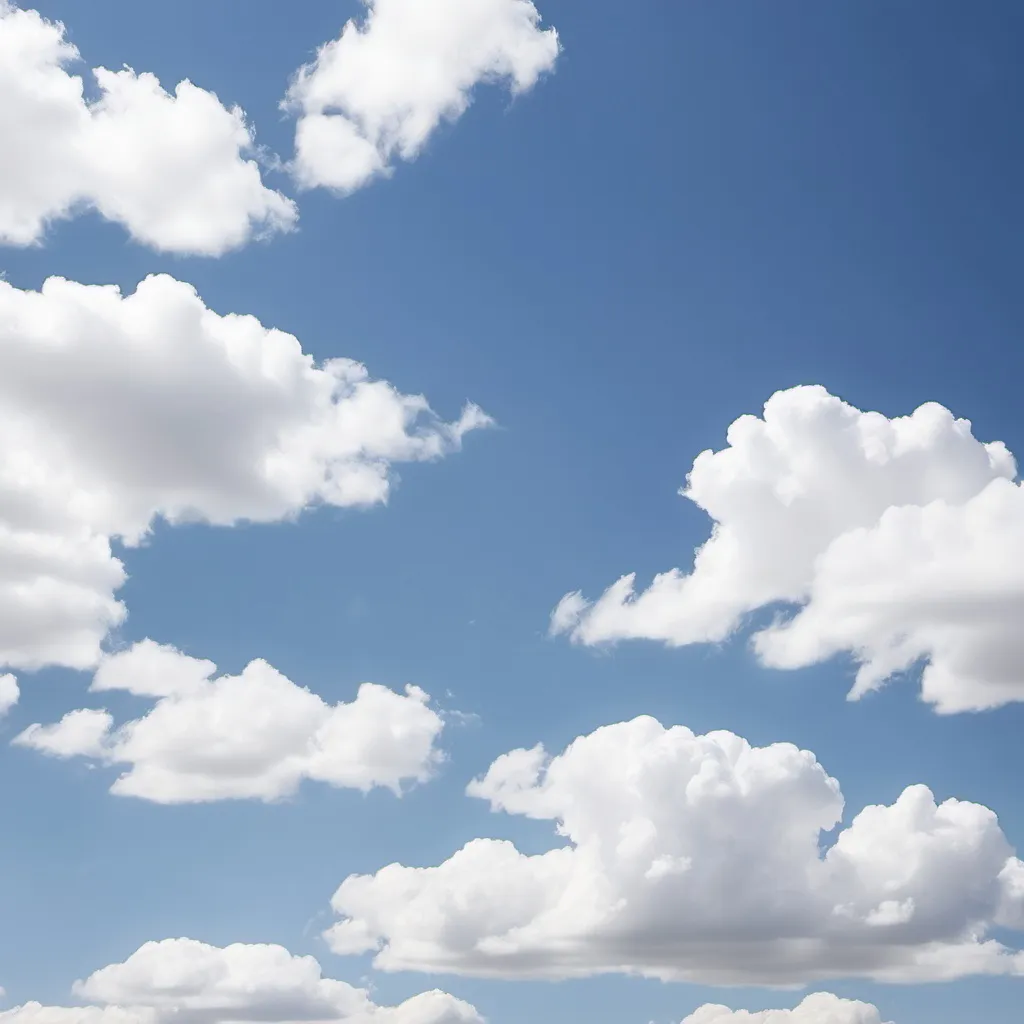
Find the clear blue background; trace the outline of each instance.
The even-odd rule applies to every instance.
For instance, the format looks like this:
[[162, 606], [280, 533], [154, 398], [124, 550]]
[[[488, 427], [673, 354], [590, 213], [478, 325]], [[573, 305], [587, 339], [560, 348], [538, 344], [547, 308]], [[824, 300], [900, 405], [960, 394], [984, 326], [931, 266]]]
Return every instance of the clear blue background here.
[[[726, 425], [782, 387], [817, 381], [856, 405], [898, 415], [932, 399], [973, 420], [977, 434], [1024, 454], [1021, 408], [1024, 216], [1024, 7], [1016, 0], [646, 1], [538, 0], [566, 46], [556, 74], [518, 101], [487, 88], [459, 124], [441, 129], [418, 162], [343, 202], [321, 192], [302, 196], [302, 231], [217, 261], [166, 259], [127, 242], [121, 230], [89, 217], [56, 227], [45, 249], [0, 252], [0, 266], [18, 287], [36, 287], [50, 274], [129, 288], [158, 269], [192, 282], [215, 310], [245, 312], [296, 334], [317, 357], [352, 356], [450, 417], [471, 397], [498, 419], [502, 430], [469, 438], [465, 452], [436, 465], [405, 468], [390, 507], [366, 513], [316, 512], [292, 527], [158, 530], [149, 548], [129, 553], [125, 640], [151, 635], [234, 671], [258, 655], [329, 699], [350, 699], [359, 680], [417, 684], [480, 722], [452, 728], [442, 777], [399, 801], [307, 786], [293, 803], [163, 808], [108, 796], [111, 773], [0, 746], [0, 971], [11, 1001], [66, 1002], [71, 981], [127, 955], [146, 939], [187, 935], [210, 942], [273, 941], [319, 956], [327, 975], [357, 982], [368, 962], [334, 958], [319, 939], [331, 893], [344, 876], [395, 861], [433, 865], [474, 835], [510, 836], [532, 851], [550, 842], [547, 827], [493, 816], [460, 790], [500, 752], [542, 740], [555, 751], [581, 732], [645, 712], [698, 729], [727, 727], [759, 743], [785, 739], [811, 748], [842, 784], [850, 809], [891, 800], [910, 782], [993, 806], [1012, 842], [1024, 847], [1020, 708], [942, 719], [921, 706], [910, 683], [849, 706], [846, 664], [782, 675], [756, 669], [741, 638], [723, 649], [668, 651], [642, 644], [594, 654], [545, 637], [548, 610], [567, 589], [596, 593], [624, 571], [654, 572], [687, 563], [708, 522], [674, 493], [698, 451], [723, 445]], [[291, 73], [357, 9], [353, 2], [38, 0], [43, 14], [65, 20], [87, 63], [155, 71], [167, 87], [186, 77], [247, 109], [262, 143], [287, 156], [293, 129], [276, 108]], [[475, 1002], [494, 1024], [642, 1024], [678, 1020], [703, 1001], [783, 1006], [797, 995], [713, 990], [615, 978], [559, 985], [493, 983], [408, 975], [375, 977], [382, 1000], [439, 984]], [[1021, 981], [976, 980], [914, 989], [845, 982], [829, 988], [873, 1001], [897, 1024], [1011, 1024], [1020, 1020]], [[51, 671], [23, 682], [24, 702], [2, 726], [5, 736], [82, 704], [85, 677]]]

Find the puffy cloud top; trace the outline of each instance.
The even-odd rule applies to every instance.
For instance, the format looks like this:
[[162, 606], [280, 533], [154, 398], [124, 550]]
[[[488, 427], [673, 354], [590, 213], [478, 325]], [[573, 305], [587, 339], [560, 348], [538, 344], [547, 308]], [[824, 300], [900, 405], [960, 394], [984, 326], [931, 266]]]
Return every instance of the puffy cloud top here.
[[112, 793], [168, 804], [251, 798], [269, 801], [292, 795], [304, 778], [365, 791], [380, 785], [399, 793], [404, 782], [425, 781], [442, 756], [435, 745], [444, 725], [423, 691], [411, 686], [404, 695], [375, 684], [362, 684], [354, 701], [329, 706], [319, 696], [299, 687], [262, 660], [250, 663], [239, 676], [213, 676], [217, 666], [147, 640], [102, 661], [90, 688], [95, 692], [123, 691], [157, 699], [152, 711], [115, 729], [113, 717], [106, 711], [85, 709], [71, 712], [54, 726], [31, 725], [13, 742], [58, 757], [83, 756], [132, 767], [113, 784]]
[[0, 718], [4, 717], [18, 702], [20, 698], [20, 689], [16, 677], [10, 673], [0, 676]]
[[754, 1012], [742, 1010], [736, 1012], [723, 1005], [709, 1005], [703, 1006], [685, 1019], [681, 1024], [883, 1024], [878, 1009], [862, 1002], [841, 999], [829, 993], [817, 993], [807, 996], [795, 1009], [769, 1010]]
[[388, 172], [391, 159], [413, 160], [442, 120], [456, 120], [468, 107], [474, 86], [484, 81], [507, 82], [513, 94], [529, 90], [555, 63], [560, 46], [555, 29], [541, 30], [539, 13], [531, 0], [363, 0], [369, 10], [362, 24], [349, 20], [339, 38], [321, 47], [314, 62], [300, 69], [287, 95], [286, 106], [299, 110], [294, 173], [304, 187], [325, 186], [345, 193], [358, 188], [374, 177]]
[[96, 1005], [77, 1007], [46, 1007], [34, 1002], [0, 1013], [2, 1024], [164, 1024], [185, 1018], [193, 1024], [260, 1024], [267, 1021], [290, 1022], [313, 1021], [330, 1024], [482, 1024], [482, 1019], [471, 1005], [439, 991], [425, 992], [395, 1007], [376, 1006], [366, 991], [322, 976], [320, 966], [314, 958], [294, 956], [281, 946], [237, 944], [220, 948], [185, 938], [146, 943], [124, 962], [108, 966], [74, 985], [74, 996]]
[[111, 553], [111, 538], [137, 544], [156, 519], [229, 525], [242, 521], [272, 522], [294, 517], [310, 505], [369, 506], [388, 500], [393, 463], [436, 459], [459, 448], [465, 433], [490, 421], [471, 404], [456, 423], [440, 422], [422, 396], [402, 394], [386, 382], [372, 380], [361, 364], [341, 358], [317, 365], [293, 336], [265, 327], [252, 316], [220, 315], [207, 308], [192, 287], [164, 275], [144, 280], [133, 294], [51, 278], [39, 292], [22, 291], [0, 280], [0, 493], [0, 662], [29, 669], [52, 663], [85, 669], [97, 663], [103, 638], [126, 614], [114, 595], [125, 579], [123, 565]]
[[727, 448], [697, 456], [683, 494], [709, 514], [714, 524], [711, 536], [697, 551], [692, 572], [674, 569], [657, 577], [649, 588], [636, 594], [634, 575], [624, 576], [591, 605], [579, 592], [566, 595], [552, 615], [552, 629], [586, 645], [639, 637], [674, 645], [723, 641], [755, 609], [779, 603], [797, 608], [754, 636], [754, 648], [765, 665], [791, 669], [849, 651], [861, 663], [851, 695], [855, 698], [882, 685], [891, 676], [923, 663], [922, 696], [940, 712], [978, 710], [1024, 699], [1024, 639], [1017, 625], [1024, 603], [1024, 500], [1012, 455], [1001, 442], [983, 443], [974, 438], [970, 424], [937, 404], [923, 405], [910, 416], [893, 418], [857, 410], [819, 387], [801, 387], [775, 394], [765, 405], [763, 417], [743, 416], [729, 427]]
[[253, 154], [253, 135], [240, 108], [226, 109], [215, 95], [184, 80], [169, 94], [152, 74], [94, 69], [99, 98], [93, 102], [85, 100], [83, 80], [65, 69], [80, 58], [77, 49], [66, 40], [64, 26], [0, 0], [0, 138], [0, 242], [22, 246], [40, 242], [48, 224], [87, 207], [124, 226], [135, 240], [162, 251], [216, 256], [242, 245], [254, 235], [291, 229], [298, 215], [292, 201], [264, 185]]
[[540, 855], [523, 855], [509, 842], [478, 838], [436, 867], [387, 866], [374, 875], [347, 877], [332, 900], [341, 919], [326, 935], [336, 953], [376, 952], [375, 966], [385, 969], [516, 977], [571, 977], [616, 972], [711, 984], [800, 984], [832, 976], [921, 982], [977, 974], [1024, 974], [1024, 956], [987, 936], [993, 926], [1024, 927], [1024, 866], [1013, 854], [992, 810], [956, 799], [937, 803], [926, 786], [910, 786], [893, 804], [866, 807], [829, 844], [824, 835], [840, 822], [844, 806], [840, 790], [811, 753], [781, 742], [759, 749], [727, 731], [698, 736], [682, 726], [666, 729], [650, 717], [597, 729], [552, 758], [541, 747], [504, 754], [468, 790], [500, 811], [553, 822], [563, 843]]

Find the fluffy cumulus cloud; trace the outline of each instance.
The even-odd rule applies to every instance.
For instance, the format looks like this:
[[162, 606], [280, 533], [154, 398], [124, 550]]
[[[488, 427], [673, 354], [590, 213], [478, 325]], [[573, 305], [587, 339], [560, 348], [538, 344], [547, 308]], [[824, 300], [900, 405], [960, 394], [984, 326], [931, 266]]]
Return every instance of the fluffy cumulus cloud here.
[[372, 380], [363, 365], [343, 358], [316, 364], [293, 336], [265, 327], [251, 316], [217, 315], [187, 285], [162, 275], [144, 280], [133, 294], [51, 278], [39, 292], [22, 291], [0, 280], [0, 515], [0, 663], [33, 669], [49, 663], [84, 669], [97, 663], [105, 634], [124, 619], [125, 609], [115, 596], [126, 574], [110, 545], [113, 538], [131, 546], [143, 540], [156, 519], [229, 525], [242, 521], [272, 522], [293, 517], [311, 505], [370, 506], [387, 500], [394, 462], [436, 459], [459, 448], [465, 433], [490, 421], [471, 404], [456, 423], [439, 421], [423, 397], [403, 394], [385, 382]]
[[2, 1024], [164, 1024], [185, 1019], [192, 1024], [260, 1024], [267, 1021], [337, 1024], [481, 1024], [482, 1019], [471, 1005], [440, 991], [424, 992], [395, 1007], [375, 1006], [366, 990], [322, 977], [320, 965], [311, 957], [296, 957], [280, 946], [236, 944], [219, 949], [187, 938], [147, 943], [124, 962], [103, 968], [73, 987], [73, 995], [86, 1006], [54, 1007], [31, 1002], [0, 1014]]
[[253, 135], [240, 108], [227, 109], [215, 95], [184, 80], [169, 94], [152, 74], [97, 68], [93, 73], [99, 97], [88, 101], [82, 78], [66, 70], [80, 58], [61, 25], [0, 0], [0, 189], [0, 242], [22, 246], [39, 242], [50, 222], [89, 208], [124, 226], [135, 239], [162, 251], [216, 255], [244, 244], [252, 235], [289, 229], [297, 217], [292, 201], [264, 185], [255, 159]]
[[91, 686], [93, 692], [122, 691], [156, 701], [147, 715], [117, 727], [108, 711], [85, 709], [71, 712], [53, 726], [31, 725], [13, 742], [59, 758], [86, 757], [130, 768], [112, 785], [113, 793], [167, 804], [250, 798], [271, 801], [293, 794], [304, 778], [364, 791], [383, 786], [399, 793], [404, 782], [425, 781], [442, 756], [435, 745], [444, 726], [441, 717], [429, 706], [427, 694], [412, 686], [402, 695], [378, 684], [362, 684], [353, 702], [330, 705], [311, 692], [296, 685], [264, 661], [253, 661], [237, 676], [214, 676], [217, 666], [147, 640], [102, 660]]
[[633, 575], [624, 576], [592, 604], [578, 592], [566, 595], [552, 615], [552, 629], [586, 645], [639, 637], [675, 645], [724, 641], [754, 609], [781, 603], [792, 608], [754, 636], [753, 645], [763, 664], [780, 668], [801, 668], [847, 651], [859, 662], [852, 698], [880, 687], [889, 677], [922, 665], [922, 696], [941, 712], [978, 710], [1024, 699], [1024, 637], [1017, 625], [1024, 608], [1024, 499], [1013, 456], [1001, 442], [983, 443], [974, 437], [970, 424], [937, 404], [924, 404], [909, 416], [893, 418], [855, 409], [819, 387], [800, 387], [773, 395], [761, 417], [743, 416], [729, 427], [727, 448], [698, 455], [682, 493], [713, 519], [712, 536], [697, 550], [692, 571], [667, 571], [638, 595]]
[[525, 855], [507, 840], [475, 839], [437, 867], [390, 865], [373, 875], [347, 877], [332, 900], [340, 919], [325, 935], [338, 954], [375, 951], [378, 968], [488, 976], [565, 978], [617, 972], [709, 984], [801, 984], [831, 976], [895, 981], [926, 981], [980, 974], [1023, 974], [1024, 955], [991, 937], [993, 928], [1024, 929], [1024, 864], [1015, 857], [992, 810], [953, 799], [938, 803], [926, 786], [911, 786], [892, 805], [868, 806], [829, 840], [844, 811], [840, 788], [810, 753], [783, 742], [759, 749], [727, 731], [697, 736], [684, 727], [664, 728], [652, 718], [639, 718], [582, 736], [555, 758], [539, 748], [506, 753], [469, 787], [470, 795], [488, 800], [493, 810], [553, 822], [561, 842], [543, 854]]
[[876, 1007], [862, 1002], [842, 999], [829, 993], [816, 993], [807, 997], [794, 1009], [769, 1010], [752, 1012], [743, 1010], [734, 1011], [723, 1005], [705, 1005], [686, 1018], [681, 1024], [884, 1024]]
[[0, 719], [9, 713], [12, 708], [16, 706], [20, 698], [20, 689], [15, 676], [9, 673], [0, 676]]
[[543, 73], [552, 70], [560, 49], [556, 30], [540, 28], [540, 14], [530, 0], [363, 0], [368, 9], [363, 22], [348, 21], [339, 38], [321, 47], [314, 62], [298, 71], [284, 105], [299, 112], [293, 173], [303, 187], [324, 186], [342, 192], [352, 191], [387, 171], [393, 158], [414, 159], [441, 122], [456, 120], [468, 107], [474, 87], [482, 82], [506, 82], [514, 95], [529, 90]]

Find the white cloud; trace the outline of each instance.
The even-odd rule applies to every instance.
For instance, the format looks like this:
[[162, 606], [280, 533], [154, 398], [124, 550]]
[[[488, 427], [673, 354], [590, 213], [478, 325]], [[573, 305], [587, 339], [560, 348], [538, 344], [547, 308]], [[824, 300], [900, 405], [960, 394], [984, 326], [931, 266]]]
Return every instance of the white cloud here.
[[393, 158], [414, 159], [442, 120], [455, 121], [468, 107], [474, 87], [483, 82], [506, 82], [514, 95], [528, 91], [542, 74], [553, 69], [560, 48], [555, 29], [541, 30], [539, 13], [531, 0], [364, 0], [368, 10], [362, 24], [349, 20], [340, 37], [321, 47], [314, 62], [300, 69], [289, 90], [285, 106], [299, 111], [293, 172], [302, 187], [325, 186], [345, 193], [357, 189], [377, 175], [388, 173]]
[[45, 1006], [35, 1002], [30, 1002], [0, 1013], [0, 1022], [7, 1024], [158, 1024], [156, 1016], [152, 1011], [144, 1008], [98, 1007], [69, 1007]]
[[31, 725], [13, 740], [12, 744], [33, 748], [53, 757], [63, 758], [82, 757], [102, 758], [106, 754], [108, 737], [114, 725], [113, 717], [107, 711], [90, 709], [80, 709], [67, 713], [58, 724], [49, 726]]
[[266, 1021], [353, 1024], [481, 1024], [482, 1019], [471, 1005], [440, 991], [425, 992], [395, 1007], [376, 1006], [365, 990], [322, 977], [320, 966], [314, 958], [294, 956], [281, 946], [234, 944], [221, 949], [186, 938], [147, 943], [122, 963], [103, 968], [72, 987], [75, 997], [94, 1005], [75, 1007], [45, 1007], [33, 1002], [0, 1014], [2, 1024], [164, 1024], [185, 1019], [192, 1024], [261, 1024]]
[[828, 845], [824, 835], [842, 819], [843, 801], [838, 785], [809, 752], [781, 743], [758, 749], [728, 731], [696, 736], [684, 727], [665, 729], [652, 718], [637, 718], [581, 737], [553, 759], [540, 748], [504, 754], [467, 792], [489, 801], [493, 810], [553, 822], [562, 842], [543, 854], [525, 855], [507, 841], [476, 839], [436, 867], [414, 868], [395, 863], [370, 876], [349, 876], [331, 901], [340, 919], [325, 936], [339, 954], [376, 951], [375, 966], [387, 970], [414, 970], [486, 976], [558, 978], [623, 973], [710, 984], [804, 984], [817, 979], [851, 977], [920, 982], [980, 974], [1024, 974], [1024, 955], [990, 938], [993, 927], [1024, 928], [1024, 866], [1014, 855], [992, 810], [952, 799], [938, 804], [925, 786], [911, 786], [891, 805], [865, 807]]
[[240, 108], [226, 109], [215, 95], [183, 80], [171, 95], [153, 75], [96, 68], [94, 74], [100, 97], [92, 103], [85, 99], [83, 80], [65, 69], [79, 59], [78, 51], [65, 37], [64, 26], [0, 0], [0, 136], [5, 140], [0, 155], [0, 242], [26, 246], [40, 241], [49, 223], [89, 207], [125, 227], [135, 240], [168, 252], [218, 255], [245, 244], [252, 235], [290, 229], [298, 216], [293, 202], [263, 184], [254, 152], [253, 135]]
[[20, 698], [20, 690], [15, 676], [9, 673], [0, 676], [0, 718], [6, 716], [17, 704]]
[[459, 449], [465, 433], [490, 421], [471, 404], [456, 423], [440, 422], [422, 396], [401, 394], [385, 381], [372, 381], [363, 365], [339, 358], [317, 365], [293, 336], [263, 326], [253, 317], [213, 313], [189, 285], [161, 275], [144, 280], [130, 296], [113, 287], [88, 286], [53, 278], [36, 294], [0, 281], [0, 446], [6, 454], [0, 466], [0, 663], [30, 669], [51, 663], [84, 669], [96, 664], [104, 636], [126, 616], [115, 595], [126, 574], [111, 550], [112, 537], [131, 545], [141, 542], [156, 519], [230, 525], [244, 520], [268, 523], [293, 518], [310, 505], [369, 506], [388, 500], [393, 463], [435, 459]]
[[795, 1009], [768, 1010], [756, 1012], [744, 1011], [734, 1011], [723, 1005], [705, 1005], [686, 1018], [681, 1024], [883, 1024], [877, 1008], [862, 1002], [843, 999], [829, 993], [816, 993], [808, 996]]
[[577, 592], [565, 596], [552, 615], [552, 629], [586, 645], [642, 637], [675, 646], [725, 640], [753, 610], [781, 602], [798, 608], [754, 636], [754, 648], [765, 665], [787, 669], [809, 665], [846, 651], [861, 663], [851, 697], [879, 688], [890, 676], [923, 662], [922, 696], [942, 713], [982, 709], [1024, 699], [1024, 636], [1016, 625], [1024, 606], [1024, 499], [1012, 455], [1001, 442], [984, 444], [974, 438], [969, 424], [935, 403], [922, 406], [909, 416], [890, 419], [853, 408], [818, 387], [801, 387], [775, 394], [765, 406], [763, 418], [743, 416], [729, 427], [727, 448], [697, 456], [683, 494], [708, 513], [714, 524], [711, 537], [696, 553], [692, 572], [675, 570], [658, 576], [647, 590], [635, 594], [633, 575], [623, 577], [591, 605]]
[[146, 716], [115, 727], [113, 716], [104, 711], [85, 709], [72, 712], [53, 726], [32, 725], [13, 741], [55, 757], [87, 757], [130, 768], [112, 785], [112, 793], [168, 804], [237, 799], [276, 800], [293, 794], [304, 778], [364, 791], [383, 786], [399, 793], [404, 783], [426, 780], [442, 757], [436, 745], [444, 724], [421, 689], [409, 687], [404, 695], [375, 684], [362, 684], [353, 702], [328, 705], [320, 697], [293, 683], [264, 661], [253, 661], [237, 676], [216, 676], [214, 663], [189, 657], [173, 648], [145, 641], [103, 659], [93, 679], [92, 692], [123, 691], [157, 700]]

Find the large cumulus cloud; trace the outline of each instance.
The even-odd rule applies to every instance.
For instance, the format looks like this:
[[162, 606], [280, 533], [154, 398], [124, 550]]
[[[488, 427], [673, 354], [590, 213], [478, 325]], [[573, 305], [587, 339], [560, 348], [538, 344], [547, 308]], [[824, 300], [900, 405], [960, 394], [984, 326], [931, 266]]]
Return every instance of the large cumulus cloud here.
[[926, 786], [909, 786], [893, 804], [865, 807], [829, 842], [827, 835], [844, 817], [841, 789], [809, 752], [781, 742], [759, 749], [727, 731], [698, 736], [682, 726], [666, 729], [652, 718], [639, 718], [583, 735], [555, 758], [538, 748], [504, 754], [468, 790], [500, 811], [553, 823], [561, 841], [546, 853], [526, 855], [509, 842], [478, 838], [435, 867], [387, 866], [373, 875], [346, 878], [332, 900], [340, 920], [326, 935], [339, 954], [374, 950], [379, 968], [511, 977], [570, 977], [615, 972], [713, 984], [797, 984], [838, 976], [921, 982], [977, 974], [1024, 974], [1024, 955], [990, 937], [994, 927], [1024, 928], [1024, 874], [991, 809], [952, 798], [938, 803]]
[[465, 433], [490, 421], [476, 406], [468, 405], [457, 422], [441, 422], [422, 396], [402, 394], [386, 382], [371, 379], [364, 365], [343, 358], [317, 364], [294, 336], [264, 326], [252, 316], [220, 315], [207, 307], [192, 287], [164, 275], [145, 279], [133, 294], [53, 278], [39, 292], [21, 290], [0, 279], [0, 528], [0, 664], [30, 668], [53, 664], [85, 669], [97, 663], [105, 634], [124, 619], [125, 609], [115, 596], [126, 575], [110, 544], [116, 538], [130, 546], [143, 540], [156, 519], [229, 525], [242, 521], [272, 522], [295, 517], [310, 505], [369, 506], [388, 500], [394, 463], [436, 459], [459, 448]]
[[724, 640], [756, 609], [781, 603], [792, 608], [753, 637], [755, 651], [765, 665], [796, 669], [847, 651], [859, 662], [853, 698], [881, 686], [890, 676], [923, 664], [922, 696], [940, 712], [978, 710], [1024, 699], [1024, 637], [1016, 625], [1024, 608], [1024, 499], [1012, 455], [1002, 443], [977, 441], [969, 423], [936, 404], [923, 405], [909, 416], [892, 418], [855, 409], [819, 387], [800, 387], [775, 394], [765, 405], [763, 417], [743, 416], [729, 427], [727, 448], [698, 455], [682, 494], [707, 512], [714, 523], [711, 537], [697, 550], [692, 571], [673, 569], [636, 594], [634, 575], [624, 576], [592, 604], [577, 591], [564, 597], [552, 615], [552, 630], [587, 645], [641, 637], [675, 646]]

